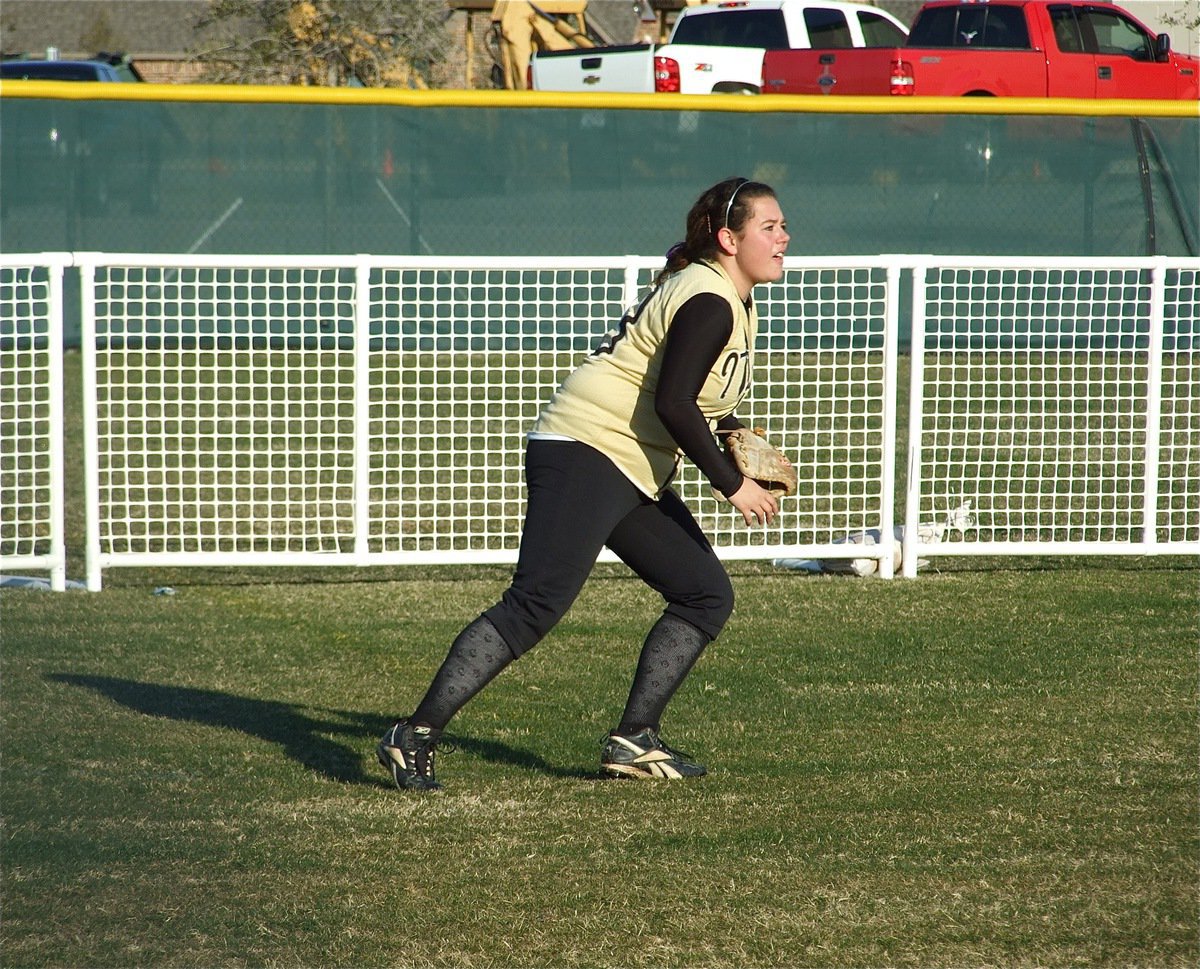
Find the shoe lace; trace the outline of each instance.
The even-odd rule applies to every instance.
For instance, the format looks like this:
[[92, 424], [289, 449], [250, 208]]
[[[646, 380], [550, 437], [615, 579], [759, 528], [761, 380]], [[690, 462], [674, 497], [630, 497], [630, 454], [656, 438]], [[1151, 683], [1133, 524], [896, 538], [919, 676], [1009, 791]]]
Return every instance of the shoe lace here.
[[[651, 741], [652, 746], [656, 746], [663, 751], [676, 760], [691, 761], [691, 755], [674, 748], [667, 744], [655, 729], [651, 728], [647, 728], [647, 733]], [[610, 733], [605, 735], [605, 741], [609, 741], [614, 734]]]
[[683, 761], [691, 761], [691, 755], [672, 747], [655, 731], [651, 730], [650, 735], [658, 746], [676, 760]]
[[435, 768], [436, 756], [439, 749], [444, 753], [451, 753], [455, 751], [455, 745], [444, 737], [443, 736], [416, 741], [413, 746], [413, 759], [417, 773], [429, 780], [435, 780]]

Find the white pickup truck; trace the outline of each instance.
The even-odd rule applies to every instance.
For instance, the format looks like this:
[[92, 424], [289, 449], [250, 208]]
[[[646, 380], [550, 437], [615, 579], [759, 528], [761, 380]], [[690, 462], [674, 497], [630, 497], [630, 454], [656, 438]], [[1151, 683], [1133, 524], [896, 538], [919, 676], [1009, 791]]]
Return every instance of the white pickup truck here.
[[530, 64], [531, 87], [535, 90], [558, 91], [712, 93], [759, 93], [762, 83], [762, 67], [765, 50], [902, 46], [909, 32], [898, 19], [878, 8], [862, 3], [804, 0], [724, 0], [685, 8], [676, 19], [668, 44], [658, 47], [643, 44], [535, 53]]

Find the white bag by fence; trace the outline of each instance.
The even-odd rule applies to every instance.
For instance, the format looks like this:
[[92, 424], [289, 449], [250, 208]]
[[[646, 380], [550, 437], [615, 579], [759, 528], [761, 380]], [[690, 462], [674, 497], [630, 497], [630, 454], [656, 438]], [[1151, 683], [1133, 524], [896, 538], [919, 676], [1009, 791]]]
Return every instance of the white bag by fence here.
[[[856, 575], [862, 577], [874, 574], [879, 570], [880, 559], [873, 557], [839, 558], [814, 560], [792, 559], [774, 559], [773, 564], [779, 567], [815, 573]], [[974, 526], [974, 517], [970, 514], [971, 500], [966, 500], [953, 510], [940, 522], [919, 524], [918, 537], [922, 543], [931, 544], [940, 543], [950, 529], [964, 531]], [[835, 544], [874, 546], [880, 544], [881, 534], [880, 529], [870, 529], [838, 539]], [[895, 542], [893, 549], [893, 574], [899, 574], [902, 567], [904, 526], [897, 526], [894, 530]], [[918, 569], [928, 564], [928, 560], [917, 560]]]

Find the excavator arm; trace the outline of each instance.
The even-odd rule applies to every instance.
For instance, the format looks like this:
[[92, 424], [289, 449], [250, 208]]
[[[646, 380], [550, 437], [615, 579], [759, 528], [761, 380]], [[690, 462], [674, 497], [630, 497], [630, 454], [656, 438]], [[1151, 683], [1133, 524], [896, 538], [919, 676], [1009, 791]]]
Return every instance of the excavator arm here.
[[588, 0], [539, 0], [537, 4], [524, 0], [496, 0], [492, 13], [492, 43], [498, 86], [513, 90], [526, 90], [529, 62], [534, 51], [590, 48], [596, 45], [588, 31], [585, 16]]

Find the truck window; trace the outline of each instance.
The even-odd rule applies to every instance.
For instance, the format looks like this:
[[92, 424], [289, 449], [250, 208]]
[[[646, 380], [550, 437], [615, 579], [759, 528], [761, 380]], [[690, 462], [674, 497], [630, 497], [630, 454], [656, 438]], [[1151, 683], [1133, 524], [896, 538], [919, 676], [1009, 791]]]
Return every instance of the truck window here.
[[983, 33], [982, 45], [989, 48], [1026, 49], [1031, 47], [1024, 12], [1021, 8], [1011, 7], [992, 7], [987, 9]]
[[853, 40], [844, 13], [839, 10], [816, 8], [805, 8], [804, 19], [809, 38], [810, 45], [814, 48], [848, 48], [853, 46]]
[[678, 21], [671, 39], [671, 43], [713, 46], [754, 47], [776, 50], [789, 48], [787, 31], [782, 12], [778, 10], [753, 10], [737, 11], [725, 9], [716, 14], [706, 14], [681, 17]]
[[866, 47], [900, 47], [906, 43], [907, 37], [892, 21], [878, 14], [870, 12], [860, 12], [858, 16]]
[[1085, 47], [1073, 9], [1069, 6], [1049, 7], [1049, 13], [1052, 23], [1056, 44], [1060, 52], [1067, 53], [1085, 53]]
[[1150, 37], [1135, 24], [1113, 11], [1086, 8], [1080, 11], [1082, 17], [1087, 19], [1096, 38], [1097, 50], [1100, 54], [1128, 56], [1136, 60], [1152, 61], [1154, 48]]
[[908, 41], [908, 46], [933, 48], [954, 46], [954, 34], [958, 12], [957, 8], [929, 8], [921, 11], [913, 25]]
[[961, 10], [956, 24], [952, 42], [952, 46], [968, 46], [979, 47], [983, 46], [984, 26], [987, 12], [985, 8], [972, 7]]
[[96, 81], [109, 79], [104, 66], [82, 62], [63, 62], [59, 61], [23, 62], [7, 62], [0, 65], [0, 77], [18, 79], [38, 79], [72, 81]]
[[915, 22], [907, 43], [909, 47], [985, 47], [1015, 49], [1028, 49], [1030, 44], [1024, 12], [1020, 7], [989, 7], [979, 3], [957, 7], [928, 8], [922, 11]]

